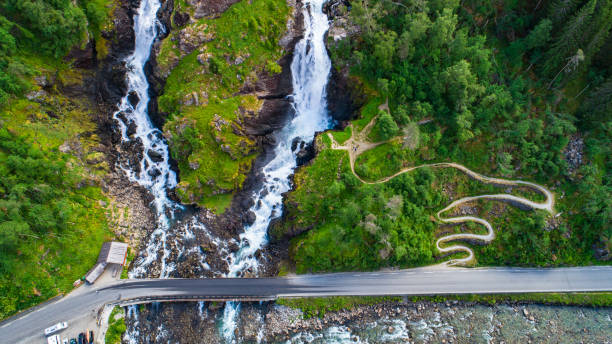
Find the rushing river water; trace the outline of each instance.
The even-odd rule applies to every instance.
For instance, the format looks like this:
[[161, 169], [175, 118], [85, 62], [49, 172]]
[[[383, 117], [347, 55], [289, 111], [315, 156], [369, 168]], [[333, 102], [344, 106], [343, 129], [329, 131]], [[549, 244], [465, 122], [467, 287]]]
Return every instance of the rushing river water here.
[[[239, 238], [238, 251], [227, 255], [228, 267], [227, 277], [240, 277], [246, 270], [257, 275], [259, 263], [254, 255], [267, 244], [267, 230], [271, 220], [282, 215], [282, 194], [291, 188], [290, 178], [296, 167], [296, 154], [305, 145], [311, 143], [316, 132], [329, 128], [332, 123], [328, 115], [325, 91], [331, 66], [324, 42], [324, 36], [328, 28], [328, 19], [322, 11], [323, 0], [306, 0], [303, 9], [305, 31], [304, 38], [297, 43], [291, 67], [293, 82], [292, 102], [294, 114], [282, 130], [276, 133], [276, 145], [273, 158], [263, 169], [264, 178], [261, 189], [253, 195], [255, 202], [251, 210], [256, 215], [255, 222], [246, 228]], [[168, 148], [160, 131], [154, 127], [147, 113], [149, 100], [148, 85], [144, 69], [158, 32], [162, 27], [156, 15], [160, 7], [160, 0], [142, 0], [134, 18], [135, 50], [126, 60], [128, 92], [119, 105], [119, 109], [114, 115], [120, 126], [124, 146], [140, 142], [142, 146], [142, 158], [140, 162], [121, 161], [119, 165], [131, 179], [149, 190], [154, 198], [153, 202], [157, 217], [157, 226], [149, 238], [145, 249], [139, 254], [130, 273], [130, 277], [150, 277], [150, 267], [155, 262], [159, 262], [159, 277], [166, 278], [175, 268], [175, 263], [169, 259], [171, 254], [168, 242], [175, 233], [171, 233], [171, 223], [177, 209], [183, 207], [169, 199], [167, 191], [176, 186], [176, 174], [170, 169]], [[224, 339], [229, 342], [234, 341], [235, 320], [240, 308], [239, 303], [227, 303], [220, 329]], [[138, 334], [136, 329], [126, 337], [133, 342]], [[192, 218], [191, 225], [206, 230], [203, 225]], [[139, 316], [135, 308], [128, 313], [135, 318]], [[183, 235], [193, 235], [190, 231]]]
[[534, 343], [612, 343], [612, 308], [596, 308], [532, 305], [519, 305], [515, 306], [502, 304], [498, 306], [450, 304], [434, 304], [421, 308], [399, 305], [393, 309], [386, 309], [386, 313], [374, 320], [353, 322], [326, 327], [319, 331], [305, 331], [294, 334], [287, 340], [272, 341], [276, 343], [293, 344], [407, 343], [515, 343], [519, 344]]
[[[251, 209], [256, 215], [255, 223], [246, 227], [240, 238], [239, 250], [230, 256], [229, 277], [237, 277], [247, 270], [257, 274], [258, 264], [255, 253], [267, 244], [267, 232], [270, 222], [282, 214], [282, 195], [291, 188], [291, 177], [296, 167], [297, 154], [302, 145], [312, 143], [315, 133], [329, 128], [332, 122], [327, 111], [326, 88], [332, 63], [327, 54], [324, 37], [329, 27], [328, 18], [322, 11], [324, 0], [306, 0], [302, 9], [304, 18], [304, 36], [295, 47], [291, 68], [293, 89], [292, 102], [295, 115], [276, 136], [277, 145], [274, 150], [274, 157], [263, 169], [264, 181], [260, 192], [254, 194], [255, 204]], [[236, 325], [236, 317], [239, 311], [239, 303], [231, 302], [226, 304], [221, 328], [224, 338], [229, 342], [234, 341], [234, 332]]]
[[[159, 250], [163, 252], [160, 264], [160, 278], [168, 277], [169, 272], [173, 270], [174, 264], [167, 261], [169, 254], [167, 246], [167, 234], [174, 211], [181, 206], [168, 199], [167, 190], [175, 187], [177, 182], [175, 173], [170, 169], [168, 148], [160, 130], [154, 127], [148, 115], [147, 109], [149, 101], [149, 85], [145, 74], [144, 67], [149, 58], [153, 43], [162, 27], [157, 18], [157, 13], [161, 3], [157, 0], [142, 0], [134, 18], [135, 46], [134, 52], [126, 59], [127, 69], [128, 92], [119, 105], [119, 110], [113, 115], [120, 125], [123, 143], [129, 144], [133, 141], [141, 141], [143, 149], [142, 159], [139, 163], [139, 172], [124, 165], [119, 165], [127, 174], [131, 180], [135, 181], [149, 190], [154, 198], [153, 202], [157, 217], [157, 227], [151, 235], [145, 251], [141, 252], [130, 273], [130, 277], [145, 277], [149, 266], [158, 259]], [[134, 105], [129, 99], [135, 99], [134, 94], [137, 95], [138, 102]], [[131, 126], [133, 132], [128, 132]]]
[[[140, 252], [130, 273], [131, 277], [148, 277], [153, 263], [159, 264], [159, 277], [168, 277], [175, 267], [169, 242], [181, 236], [183, 241], [190, 240], [195, 236], [188, 227], [210, 236], [220, 251], [227, 253], [228, 277], [240, 277], [246, 272], [257, 274], [259, 266], [255, 253], [267, 245], [267, 231], [270, 221], [282, 215], [282, 194], [291, 188], [291, 177], [296, 167], [296, 155], [302, 145], [311, 143], [316, 132], [329, 128], [332, 122], [328, 115], [325, 91], [331, 66], [324, 44], [324, 37], [328, 27], [328, 19], [322, 11], [323, 0], [305, 0], [303, 9], [305, 36], [296, 46], [291, 67], [293, 82], [293, 103], [294, 115], [277, 135], [273, 158], [263, 169], [264, 179], [260, 190], [253, 194], [255, 222], [245, 228], [238, 241], [238, 251], [231, 253], [224, 242], [212, 237], [195, 217], [185, 222], [190, 225], [171, 230], [175, 213], [183, 207], [169, 199], [167, 190], [176, 187], [176, 174], [170, 169], [168, 148], [160, 131], [154, 127], [147, 113], [149, 87], [144, 70], [154, 41], [162, 27], [156, 16], [160, 6], [159, 0], [142, 0], [134, 18], [135, 50], [126, 60], [127, 65], [128, 94], [122, 99], [114, 118], [119, 122], [124, 146], [140, 142], [142, 146], [142, 160], [135, 162], [120, 160], [119, 165], [131, 179], [151, 191], [157, 216], [157, 226], [150, 236], [144, 251]], [[529, 306], [534, 320], [525, 316], [521, 310], [508, 306], [439, 306], [413, 311], [401, 305], [402, 311], [394, 315], [384, 314], [369, 320], [351, 321], [338, 325], [323, 326], [319, 331], [296, 332], [279, 343], [374, 343], [435, 342], [488, 343], [503, 340], [508, 343], [544, 342], [553, 343], [610, 343], [612, 332], [611, 310], [565, 307]], [[239, 319], [240, 303], [227, 303], [223, 311], [213, 316], [219, 327], [218, 333], [206, 340], [232, 342], [243, 340], [235, 338], [235, 332], [243, 333]], [[139, 313], [136, 307], [129, 307], [128, 316], [132, 321], [124, 339], [130, 343], [149, 342], [168, 342], [169, 330], [160, 323], [144, 339], [139, 332]], [[261, 325], [254, 336], [256, 342], [265, 337], [264, 329], [271, 329], [271, 325], [266, 323], [266, 315], [262, 312], [257, 318]], [[204, 312], [205, 304], [201, 303], [192, 309], [200, 318], [189, 326], [200, 327], [210, 312]], [[196, 250], [173, 242], [175, 249], [201, 254]], [[202, 262], [205, 269], [211, 268]]]

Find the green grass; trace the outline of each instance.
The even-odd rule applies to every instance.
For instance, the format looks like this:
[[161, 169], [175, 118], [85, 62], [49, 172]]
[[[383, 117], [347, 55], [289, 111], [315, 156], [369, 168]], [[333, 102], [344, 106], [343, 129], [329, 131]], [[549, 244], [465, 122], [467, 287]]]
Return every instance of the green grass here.
[[370, 181], [376, 181], [388, 176], [392, 175], [400, 170], [404, 167], [405, 157], [410, 154], [410, 150], [404, 150], [399, 142], [388, 142], [390, 143], [385, 143], [365, 152], [358, 157], [355, 162], [355, 172], [361, 177]]
[[122, 337], [126, 330], [124, 316], [118, 317], [115, 319], [119, 313], [124, 313], [124, 309], [120, 307], [116, 306], [112, 311], [110, 315], [108, 320], [109, 326], [106, 333], [105, 338], [105, 344], [120, 344], [122, 341]]
[[[257, 114], [263, 102], [252, 95], [239, 94], [241, 88], [247, 83], [256, 83], [259, 74], [265, 72], [275, 74], [279, 72], [276, 62], [284, 53], [278, 43], [284, 31], [289, 10], [285, 2], [280, 0], [255, 0], [249, 2], [243, 1], [233, 5], [218, 18], [203, 18], [189, 25], [190, 29], [211, 39], [183, 57], [173, 38], [175, 31], [163, 42], [158, 60], [163, 71], [169, 72], [163, 95], [159, 99], [160, 109], [172, 114], [164, 129], [170, 136], [171, 155], [178, 161], [181, 182], [177, 189], [179, 197], [186, 203], [196, 203], [221, 214], [231, 202], [232, 194], [241, 187], [254, 159], [258, 153], [257, 144], [244, 131], [244, 121]], [[184, 2], [176, 2], [175, 8], [188, 12], [193, 9]], [[185, 105], [185, 97], [190, 98], [194, 94], [198, 95], [198, 104]], [[204, 63], [198, 62], [198, 54]]]
[[467, 302], [473, 302], [484, 303], [493, 305], [506, 302], [516, 302], [535, 303], [553, 305], [578, 306], [599, 307], [612, 307], [612, 293], [603, 293], [594, 292], [590, 293], [531, 293], [509, 294], [491, 294], [479, 295], [475, 294], [459, 295], [420, 296], [409, 297], [412, 302], [424, 301], [439, 302], [443, 302], [455, 300]]
[[280, 298], [276, 300], [277, 304], [296, 309], [300, 309], [303, 313], [304, 318], [319, 317], [324, 317], [326, 312], [331, 312], [343, 310], [349, 310], [360, 306], [364, 306], [388, 302], [401, 302], [403, 298], [399, 297], [384, 296], [386, 297], [362, 296], [338, 296], [336, 297], [330, 297], [294, 298]]
[[362, 108], [360, 112], [360, 117], [353, 121], [353, 123], [357, 132], [361, 132], [365, 127], [372, 119], [378, 112], [378, 107], [382, 102], [381, 98], [372, 97]]
[[352, 130], [350, 126], [348, 126], [341, 131], [333, 131], [331, 132], [333, 136], [335, 141], [340, 145], [344, 144], [351, 136], [352, 134]]

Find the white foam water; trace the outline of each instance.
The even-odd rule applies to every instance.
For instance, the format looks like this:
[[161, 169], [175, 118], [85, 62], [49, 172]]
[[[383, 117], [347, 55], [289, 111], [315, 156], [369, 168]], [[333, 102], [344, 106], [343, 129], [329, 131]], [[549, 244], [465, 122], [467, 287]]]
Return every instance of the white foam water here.
[[[157, 17], [157, 12], [161, 6], [159, 0], [142, 0], [134, 18], [135, 48], [132, 54], [126, 58], [128, 92], [121, 100], [118, 111], [112, 116], [119, 122], [123, 143], [140, 140], [143, 147], [142, 159], [139, 163], [139, 171], [135, 171], [120, 163], [119, 167], [123, 169], [131, 180], [136, 182], [149, 190], [154, 197], [153, 203], [157, 216], [157, 225], [150, 237], [145, 251], [141, 253], [135, 262], [133, 270], [129, 274], [131, 278], [145, 276], [150, 264], [158, 260], [158, 252], [162, 249], [164, 254], [161, 260], [160, 277], [167, 277], [173, 268], [173, 264], [167, 262], [169, 251], [166, 246], [167, 232], [173, 211], [181, 206], [168, 199], [167, 190], [175, 187], [177, 183], [176, 174], [170, 169], [168, 148], [161, 133], [152, 123], [148, 115], [147, 109], [149, 101], [149, 85], [145, 74], [144, 67], [149, 58], [152, 46], [159, 32], [163, 28]], [[131, 104], [129, 95], [135, 93], [139, 99], [136, 104]], [[129, 126], [135, 127], [135, 132], [128, 135]]]
[[295, 335], [285, 342], [285, 344], [358, 344], [364, 344], [368, 342], [364, 341], [358, 336], [353, 334], [349, 328], [345, 326], [332, 326], [319, 333], [302, 332]]
[[[316, 133], [329, 128], [332, 123], [327, 111], [326, 88], [332, 63], [325, 48], [324, 37], [329, 27], [328, 19], [321, 9], [325, 0], [305, 0], [303, 9], [305, 36], [296, 45], [291, 66], [293, 89], [292, 104], [296, 114], [276, 136], [277, 145], [274, 150], [274, 158], [263, 168], [264, 178], [262, 189], [254, 194], [255, 204], [251, 209], [256, 215], [255, 223], [246, 227], [240, 238], [239, 250], [229, 257], [229, 270], [228, 277], [239, 277], [246, 271], [256, 274], [258, 270], [258, 262], [255, 256], [256, 252], [266, 245], [268, 241], [267, 232], [270, 222], [282, 214], [282, 194], [291, 188], [291, 177], [297, 165], [296, 155], [300, 149], [300, 145], [293, 145], [294, 141], [311, 143]], [[239, 303], [230, 302], [226, 304], [221, 330], [226, 342], [233, 342]]]

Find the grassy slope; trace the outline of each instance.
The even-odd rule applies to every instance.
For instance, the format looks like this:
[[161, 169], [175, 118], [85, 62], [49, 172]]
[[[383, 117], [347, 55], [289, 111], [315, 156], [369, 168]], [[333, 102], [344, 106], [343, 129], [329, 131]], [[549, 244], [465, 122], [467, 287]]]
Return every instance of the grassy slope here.
[[[451, 300], [457, 300], [465, 302], [474, 302], [492, 305], [505, 302], [538, 303], [553, 305], [576, 306], [587, 306], [608, 307], [612, 306], [612, 293], [526, 293], [524, 294], [501, 294], [479, 295], [470, 294], [462, 295], [420, 296], [413, 296], [408, 299], [413, 302], [425, 301], [432, 302], [445, 302]], [[278, 299], [277, 304], [300, 310], [304, 313], [304, 318], [319, 317], [324, 317], [326, 312], [331, 312], [352, 309], [356, 307], [388, 302], [402, 302], [402, 297], [352, 297], [347, 297], [306, 298]]]
[[[284, 54], [278, 42], [285, 29], [288, 8], [284, 0], [256, 0], [238, 2], [216, 19], [203, 18], [187, 27], [212, 39], [198, 47], [191, 53], [181, 58], [176, 67], [171, 70], [162, 96], [159, 100], [161, 109], [172, 114], [164, 129], [170, 137], [171, 152], [179, 165], [181, 182], [178, 188], [179, 195], [187, 203], [197, 203], [221, 213], [230, 204], [232, 192], [240, 188], [257, 153], [256, 143], [247, 137], [243, 130], [242, 122], [245, 117], [254, 116], [263, 103], [252, 95], [243, 95], [238, 93], [246, 81], [253, 83], [262, 71], [277, 73], [279, 67], [275, 62]], [[176, 29], [163, 43], [158, 59], [162, 70], [169, 70], [180, 54], [173, 38], [178, 34]], [[194, 93], [198, 95], [198, 105], [181, 105]], [[192, 10], [182, 2], [177, 2], [175, 10], [184, 12]], [[205, 64], [198, 62], [198, 54]]]
[[281, 298], [276, 300], [277, 304], [301, 310], [304, 314], [304, 318], [310, 318], [315, 316], [323, 318], [326, 312], [331, 312], [351, 309], [355, 307], [369, 305], [386, 302], [399, 302], [403, 299], [400, 297], [379, 297], [357, 296], [338, 297], [324, 297], [302, 298]]
[[124, 316], [120, 316], [120, 313], [126, 312], [120, 307], [116, 306], [113, 309], [109, 317], [109, 325], [105, 337], [105, 344], [120, 344], [122, 340], [122, 337], [126, 330], [126, 325], [124, 320]]
[[[20, 239], [16, 255], [4, 256], [0, 269], [0, 319], [57, 295], [71, 290], [73, 282], [83, 276], [95, 264], [102, 242], [115, 238], [108, 225], [110, 210], [106, 206], [109, 202], [95, 181], [109, 171], [106, 161], [94, 148], [101, 143], [95, 132], [97, 127], [91, 118], [91, 111], [96, 111], [87, 100], [69, 98], [61, 94], [57, 86], [82, 85], [84, 72], [73, 67], [68, 62], [22, 51], [14, 58], [28, 65], [33, 72], [26, 81], [30, 84], [30, 92], [39, 89], [32, 77], [45, 75], [50, 80], [55, 80], [55, 84], [48, 93], [37, 101], [28, 100], [25, 96], [13, 97], [5, 104], [0, 104], [0, 126], [15, 134], [26, 138], [29, 143], [45, 152], [52, 152], [68, 159], [69, 173], [84, 181], [81, 186], [66, 191], [65, 199], [69, 201], [74, 212], [68, 221], [69, 228], [61, 232], [50, 232], [38, 238], [31, 237]], [[98, 27], [89, 27], [90, 32], [97, 38], [97, 53], [102, 58], [107, 52], [107, 42], [101, 38], [100, 31], [112, 24], [112, 12], [116, 4], [113, 0], [100, 0], [95, 2], [95, 9], [106, 12], [106, 19], [100, 22]], [[58, 147], [66, 142], [79, 147], [70, 154], [58, 153]]]

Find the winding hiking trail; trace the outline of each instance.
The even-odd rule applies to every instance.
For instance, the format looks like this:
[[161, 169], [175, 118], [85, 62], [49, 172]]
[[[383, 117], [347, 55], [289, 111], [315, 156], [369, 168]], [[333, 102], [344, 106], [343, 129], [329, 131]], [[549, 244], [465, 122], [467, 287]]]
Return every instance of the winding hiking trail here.
[[386, 141], [373, 143], [368, 141], [367, 137], [376, 121], [377, 115], [359, 132], [355, 132], [355, 127], [351, 123], [351, 137], [341, 145], [336, 142], [331, 132], [327, 133], [332, 143], [331, 148], [337, 150], [345, 150], [349, 153], [350, 167], [353, 174], [364, 184], [379, 184], [384, 183], [402, 174], [421, 168], [455, 168], [472, 178], [486, 184], [492, 184], [496, 186], [527, 186], [546, 196], [546, 200], [541, 203], [532, 201], [525, 198], [508, 194], [489, 194], [459, 198], [435, 214], [437, 218], [441, 223], [456, 223], [475, 222], [487, 227], [487, 235], [467, 233], [452, 234], [439, 238], [436, 242], [436, 246], [440, 253], [466, 252], [468, 257], [447, 261], [442, 265], [465, 265], [473, 261], [474, 257], [473, 250], [467, 246], [459, 244], [455, 244], [451, 246], [441, 247], [440, 244], [460, 240], [476, 240], [489, 244], [495, 237], [495, 233], [490, 223], [484, 219], [472, 216], [442, 217], [441, 214], [462, 204], [481, 199], [503, 201], [531, 209], [545, 210], [554, 216], [554, 195], [549, 190], [542, 186], [534, 183], [518, 180], [508, 180], [485, 176], [473, 171], [462, 165], [453, 162], [425, 164], [417, 166], [405, 168], [392, 175], [376, 181], [367, 181], [361, 178], [355, 171], [354, 165], [358, 156], [367, 151], [385, 143], [400, 139], [400, 136]]

